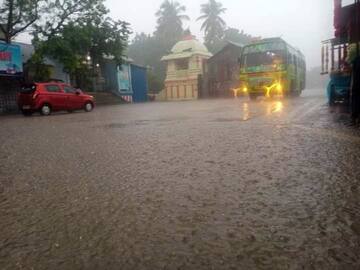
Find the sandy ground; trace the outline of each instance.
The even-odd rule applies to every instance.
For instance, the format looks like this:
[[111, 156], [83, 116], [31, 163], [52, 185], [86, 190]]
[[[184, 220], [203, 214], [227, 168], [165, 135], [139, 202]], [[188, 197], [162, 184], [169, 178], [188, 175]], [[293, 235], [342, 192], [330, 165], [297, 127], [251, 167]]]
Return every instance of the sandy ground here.
[[101, 107], [90, 113], [58, 113], [48, 117], [34, 116], [30, 118], [19, 116], [0, 116], [0, 269], [238, 269], [360, 269], [360, 131], [344, 124], [346, 115], [329, 111], [321, 91], [308, 90], [300, 98], [287, 100], [261, 100], [251, 103], [247, 98], [165, 103], [155, 103]]

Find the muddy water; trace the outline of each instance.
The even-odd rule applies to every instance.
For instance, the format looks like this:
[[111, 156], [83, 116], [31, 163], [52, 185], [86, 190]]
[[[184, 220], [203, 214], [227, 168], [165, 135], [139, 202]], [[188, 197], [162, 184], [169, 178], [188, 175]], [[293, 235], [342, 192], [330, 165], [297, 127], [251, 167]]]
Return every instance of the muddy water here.
[[287, 100], [261, 100], [250, 103], [246, 98], [172, 103], [161, 103], [99, 108], [92, 113], [58, 114], [48, 117], [25, 118], [18, 116], [0, 117], [0, 269], [360, 269], [360, 131], [344, 124], [345, 114], [330, 112], [320, 91], [306, 91], [302, 98]]

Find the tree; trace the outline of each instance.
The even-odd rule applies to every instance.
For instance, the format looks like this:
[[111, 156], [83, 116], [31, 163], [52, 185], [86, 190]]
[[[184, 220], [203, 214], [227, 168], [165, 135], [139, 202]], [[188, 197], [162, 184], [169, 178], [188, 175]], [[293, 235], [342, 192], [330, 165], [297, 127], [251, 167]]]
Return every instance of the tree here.
[[154, 71], [148, 70], [147, 74], [147, 78], [148, 84], [149, 92], [154, 93], [159, 93], [164, 88], [164, 84], [162, 80], [159, 80], [161, 79], [152, 72]]
[[254, 37], [250, 35], [245, 33], [243, 30], [239, 31], [238, 29], [229, 27], [225, 30], [223, 39], [226, 41], [230, 41], [238, 43], [245, 45], [250, 43], [252, 40], [256, 38], [259, 39], [259, 37]]
[[[170, 45], [168, 42], [164, 42], [160, 39], [150, 35], [146, 35], [145, 33], [137, 34], [131, 43], [128, 48], [128, 56], [133, 59], [136, 63], [150, 68], [152, 74], [151, 81], [163, 81], [165, 78], [165, 65], [161, 61], [162, 57], [170, 52], [171, 46], [175, 44]], [[156, 83], [152, 90], [157, 91], [162, 90], [160, 86], [161, 84]]]
[[[157, 26], [154, 35], [147, 35], [143, 33], [136, 35], [129, 47], [128, 53], [129, 57], [133, 58], [137, 63], [150, 67], [153, 73], [151, 81], [163, 81], [165, 78], [165, 65], [161, 62], [161, 58], [165, 55], [170, 53], [171, 48], [184, 36], [183, 21], [189, 19], [189, 17], [183, 14], [187, 9], [176, 1], [164, 0], [156, 14], [157, 18]], [[162, 84], [156, 82], [154, 85], [158, 87]], [[158, 91], [162, 89], [154, 89]]]
[[39, 17], [39, 10], [44, 2], [43, 0], [4, 0], [0, 6], [0, 30], [4, 37], [5, 43], [10, 43], [13, 37], [24, 31], [37, 21]]
[[183, 14], [186, 10], [185, 6], [180, 5], [177, 1], [172, 1], [166, 0], [161, 4], [160, 8], [156, 14], [157, 18], [157, 28], [154, 35], [164, 41], [169, 41], [173, 43], [177, 42], [183, 35], [183, 20], [189, 20], [188, 16]]
[[69, 23], [61, 28], [60, 32], [48, 39], [38, 42], [36, 53], [32, 59], [44, 58], [44, 56], [50, 56], [63, 64], [65, 69], [76, 82], [79, 87], [92, 87], [87, 84], [91, 78], [95, 78], [95, 69], [103, 64], [104, 56], [113, 58], [116, 63], [120, 65], [122, 61], [123, 55], [130, 32], [128, 27], [128, 23], [121, 21], [115, 21], [107, 17], [96, 17], [91, 19], [89, 18], [78, 23]]
[[59, 32], [63, 26], [70, 22], [75, 22], [81, 19], [98, 14], [104, 14], [108, 12], [103, 4], [104, 0], [4, 0], [0, 5], [0, 30], [3, 34], [6, 42], [10, 43], [13, 37], [25, 31], [31, 30], [36, 39], [40, 39], [49, 38]]
[[44, 0], [47, 4], [44, 6], [41, 18], [34, 26], [33, 34], [35, 38], [43, 39], [49, 39], [61, 31], [63, 27], [69, 23], [75, 23], [93, 18], [99, 18], [109, 13], [104, 4], [104, 0]]
[[81, 27], [85, 28], [86, 33], [90, 41], [88, 51], [94, 65], [98, 63], [102, 63], [105, 56], [113, 58], [117, 65], [121, 65], [124, 55], [123, 53], [127, 45], [127, 43], [130, 32], [128, 23], [120, 20], [116, 21], [108, 17], [102, 20], [87, 21], [85, 25], [81, 25]]
[[156, 15], [157, 17], [157, 26], [153, 35], [148, 35], [144, 33], [137, 34], [129, 46], [128, 51], [128, 56], [136, 61], [135, 62], [150, 68], [148, 81], [152, 91], [155, 92], [162, 90], [165, 77], [165, 73], [166, 69], [165, 65], [160, 59], [171, 52], [171, 48], [188, 32], [183, 29], [183, 20], [189, 20], [189, 17], [184, 14], [186, 8], [176, 1], [165, 0], [161, 5]]
[[225, 21], [219, 16], [226, 11], [226, 8], [223, 8], [221, 3], [214, 0], [209, 0], [209, 2], [201, 5], [201, 11], [202, 15], [196, 20], [203, 20], [203, 24], [202, 24], [201, 28], [205, 33], [205, 43], [209, 50], [215, 53], [216, 49], [218, 49], [216, 45], [219, 41], [223, 38], [226, 25]]

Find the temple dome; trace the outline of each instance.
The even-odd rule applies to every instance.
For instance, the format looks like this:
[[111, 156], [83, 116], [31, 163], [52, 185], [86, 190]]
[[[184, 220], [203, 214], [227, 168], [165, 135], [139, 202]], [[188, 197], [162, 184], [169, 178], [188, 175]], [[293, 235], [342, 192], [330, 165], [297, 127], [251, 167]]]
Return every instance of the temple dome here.
[[200, 42], [193, 36], [189, 36], [187, 37], [175, 44], [171, 50], [171, 54], [162, 58], [162, 60], [167, 60], [179, 58], [190, 57], [193, 55], [203, 55], [209, 57], [213, 56], [212, 55], [206, 47], [205, 45]]
[[209, 52], [205, 45], [204, 45], [200, 42], [194, 38], [190, 39], [189, 38], [181, 41], [180, 41], [174, 45], [171, 51], [173, 52], [171, 53], [179, 53], [191, 51], [194, 52], [200, 52], [209, 53]]

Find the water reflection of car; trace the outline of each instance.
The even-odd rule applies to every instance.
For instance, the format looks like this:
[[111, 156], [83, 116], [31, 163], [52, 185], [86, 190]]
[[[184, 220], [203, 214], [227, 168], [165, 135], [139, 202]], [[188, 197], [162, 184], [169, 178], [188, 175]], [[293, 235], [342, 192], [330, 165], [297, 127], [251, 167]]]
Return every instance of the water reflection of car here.
[[69, 85], [64, 83], [54, 82], [49, 82], [45, 83], [37, 83], [23, 87], [18, 94], [17, 99], [18, 106], [24, 115], [31, 115], [35, 112], [39, 112], [43, 115], [50, 115], [52, 111], [59, 111], [63, 110], [71, 112], [75, 110], [80, 110], [82, 109], [88, 112], [92, 111], [95, 105], [95, 102], [93, 97], [84, 93], [80, 89], [76, 89]]

